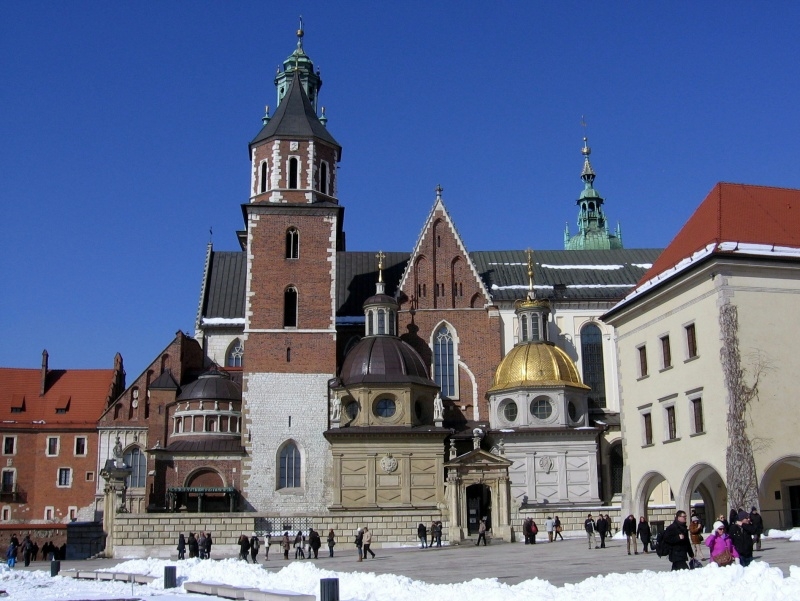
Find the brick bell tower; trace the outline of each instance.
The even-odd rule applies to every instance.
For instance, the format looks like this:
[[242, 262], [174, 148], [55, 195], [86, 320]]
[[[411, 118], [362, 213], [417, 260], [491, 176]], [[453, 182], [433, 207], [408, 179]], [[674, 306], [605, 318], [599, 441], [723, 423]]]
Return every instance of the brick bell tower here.
[[322, 79], [304, 50], [302, 21], [295, 50], [284, 62], [275, 79], [279, 104], [272, 118], [266, 111], [262, 129], [249, 145], [252, 171], [250, 202], [242, 207], [247, 229], [239, 234], [247, 256], [243, 375], [244, 443], [248, 456], [243, 463], [242, 491], [251, 509], [285, 513], [316, 511], [326, 508], [325, 489], [330, 460], [328, 446], [320, 434], [328, 428], [328, 381], [336, 375], [335, 289], [338, 250], [344, 250], [343, 211], [336, 197], [336, 166], [341, 157], [341, 148], [325, 127], [326, 118], [315, 110]]

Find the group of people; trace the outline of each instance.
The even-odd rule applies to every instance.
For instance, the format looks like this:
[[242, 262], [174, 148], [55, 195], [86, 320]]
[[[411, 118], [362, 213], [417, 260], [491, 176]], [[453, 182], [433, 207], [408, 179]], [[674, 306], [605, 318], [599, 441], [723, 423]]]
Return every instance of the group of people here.
[[[609, 515], [599, 514], [596, 521], [590, 512], [584, 522], [584, 528], [587, 535], [588, 544], [588, 548], [593, 549], [606, 548], [605, 539], [612, 534], [613, 523]], [[600, 539], [599, 545], [597, 539], [598, 534]]]
[[433, 521], [429, 528], [423, 523], [419, 523], [417, 529], [417, 534], [421, 544], [421, 548], [431, 548], [435, 546], [441, 547], [442, 529], [442, 521]]
[[[239, 559], [248, 562], [248, 553], [253, 564], [258, 563], [257, 559], [262, 543], [256, 532], [253, 532], [249, 538], [246, 534], [241, 534], [238, 540], [238, 544], [240, 549], [239, 555]], [[271, 536], [267, 532], [264, 537], [265, 561], [268, 561], [269, 552], [271, 541]]]
[[196, 537], [194, 533], [190, 532], [187, 540], [183, 533], [179, 534], [178, 544], [177, 548], [178, 554], [178, 559], [182, 560], [186, 558], [186, 553], [187, 547], [189, 552], [189, 558], [210, 559], [211, 551], [213, 540], [210, 532], [202, 532]]
[[51, 559], [64, 559], [66, 552], [66, 543], [59, 548], [51, 541], [46, 542], [40, 549], [39, 544], [31, 540], [30, 535], [26, 535], [20, 543], [16, 534], [12, 534], [6, 553], [7, 564], [11, 569], [15, 566], [20, 556], [26, 567], [29, 567], [31, 561], [37, 561], [40, 550], [42, 554], [42, 560]]
[[744, 567], [750, 564], [753, 559], [753, 550], [761, 550], [761, 536], [763, 532], [763, 520], [756, 507], [752, 507], [750, 514], [742, 509], [732, 509], [728, 521], [722, 514], [712, 526], [712, 531], [705, 539], [702, 534], [702, 524], [698, 516], [693, 516], [688, 527], [686, 512], [678, 511], [674, 522], [664, 530], [663, 541], [668, 547], [668, 555], [672, 565], [672, 570], [688, 569], [689, 558], [695, 559], [699, 555], [703, 560], [702, 542], [709, 548], [710, 560], [721, 566], [729, 565], [737, 561]]

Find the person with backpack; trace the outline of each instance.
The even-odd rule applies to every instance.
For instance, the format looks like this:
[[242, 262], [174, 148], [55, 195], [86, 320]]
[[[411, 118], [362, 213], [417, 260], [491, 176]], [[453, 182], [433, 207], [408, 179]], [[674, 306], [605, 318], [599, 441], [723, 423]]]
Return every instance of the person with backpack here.
[[637, 534], [642, 543], [645, 554], [649, 554], [649, 550], [651, 537], [651, 529], [649, 523], [646, 521], [644, 516], [640, 516], [640, 520], [637, 529]]
[[250, 552], [252, 563], [257, 564], [257, 557], [259, 550], [260, 546], [260, 542], [257, 533], [253, 532], [249, 542], [250, 546]]
[[739, 555], [740, 564], [744, 567], [750, 564], [753, 559], [753, 536], [755, 530], [750, 522], [750, 515], [743, 510], [738, 513], [736, 522], [731, 524], [729, 528], [728, 533]]
[[592, 514], [588, 514], [587, 518], [584, 523], [584, 527], [587, 534], [589, 549], [593, 548], [598, 549], [598, 547], [595, 534], [596, 526], [594, 519], [592, 518]]
[[671, 571], [689, 569], [688, 563], [688, 559], [694, 557], [687, 525], [687, 515], [685, 511], [679, 509], [676, 513], [674, 522], [665, 529], [661, 542], [662, 547], [659, 551], [659, 556], [667, 555], [672, 564]]

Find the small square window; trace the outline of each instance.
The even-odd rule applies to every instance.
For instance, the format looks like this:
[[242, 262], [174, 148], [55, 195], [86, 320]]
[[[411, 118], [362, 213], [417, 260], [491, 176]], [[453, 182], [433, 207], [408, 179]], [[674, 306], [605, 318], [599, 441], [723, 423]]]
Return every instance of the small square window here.
[[642, 346], [638, 347], [639, 369], [639, 377], [642, 378], [646, 377], [648, 374], [647, 355], [646, 346]]
[[91, 472], [86, 472], [85, 479], [88, 482], [93, 482], [95, 478], [95, 476], [94, 472], [89, 471]]
[[696, 336], [695, 324], [690, 324], [685, 327], [687, 346], [687, 355], [689, 359], [697, 357], [698, 353], [697, 343]]
[[14, 436], [4, 436], [3, 454], [7, 455], [11, 455], [15, 454], [15, 442], [16, 440]]
[[58, 473], [58, 487], [71, 487], [71, 468], [59, 468]]
[[59, 437], [48, 437], [47, 440], [47, 453], [46, 451], [47, 456], [57, 456], [59, 451]]
[[87, 453], [87, 441], [86, 437], [75, 437], [75, 456], [85, 456]]
[[671, 352], [670, 343], [670, 339], [668, 335], [667, 335], [660, 338], [661, 343], [662, 357], [662, 368], [666, 369], [672, 366]]

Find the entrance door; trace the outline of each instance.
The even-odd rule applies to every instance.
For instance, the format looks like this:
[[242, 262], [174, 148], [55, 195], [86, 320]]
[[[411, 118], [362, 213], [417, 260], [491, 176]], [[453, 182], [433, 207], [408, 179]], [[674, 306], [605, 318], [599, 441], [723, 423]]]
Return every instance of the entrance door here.
[[788, 486], [789, 500], [789, 508], [791, 524], [791, 527], [795, 527], [800, 526], [800, 485]]
[[467, 504], [467, 525], [468, 535], [477, 534], [481, 519], [486, 519], [486, 525], [487, 529], [491, 528], [491, 496], [489, 487], [481, 484], [474, 484], [466, 488]]

